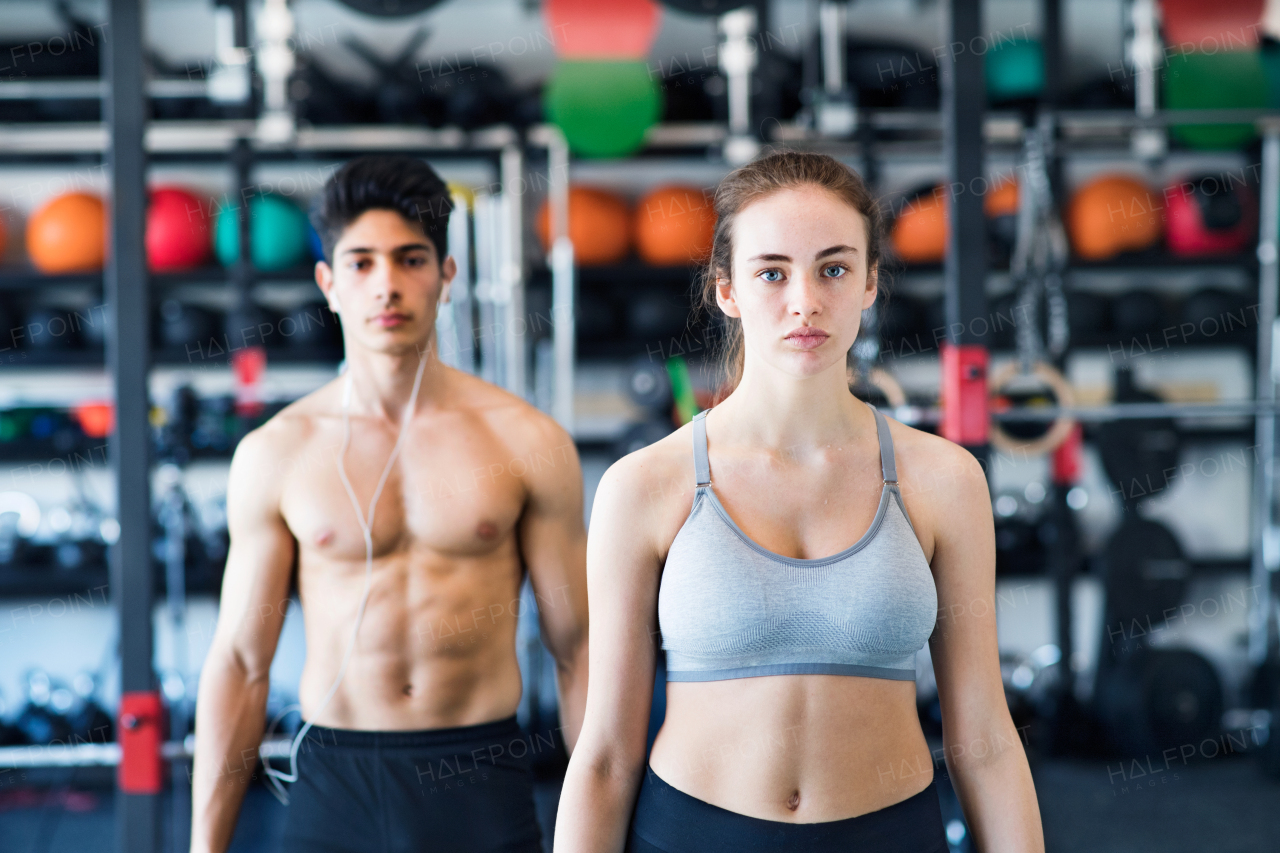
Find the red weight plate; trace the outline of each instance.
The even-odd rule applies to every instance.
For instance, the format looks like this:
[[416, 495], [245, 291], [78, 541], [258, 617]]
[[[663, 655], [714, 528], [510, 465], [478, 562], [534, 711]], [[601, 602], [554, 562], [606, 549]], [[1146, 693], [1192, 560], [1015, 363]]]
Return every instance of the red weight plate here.
[[660, 6], [652, 0], [545, 0], [544, 13], [549, 34], [559, 57], [576, 59], [589, 58], [643, 59], [648, 53], [657, 34], [660, 20]]
[[1233, 0], [1215, 3], [1204, 0], [1161, 0], [1161, 6], [1165, 43], [1171, 49], [1179, 53], [1198, 52], [1210, 54], [1227, 51], [1249, 50], [1257, 46], [1261, 33], [1260, 23], [1264, 7], [1264, 0]]

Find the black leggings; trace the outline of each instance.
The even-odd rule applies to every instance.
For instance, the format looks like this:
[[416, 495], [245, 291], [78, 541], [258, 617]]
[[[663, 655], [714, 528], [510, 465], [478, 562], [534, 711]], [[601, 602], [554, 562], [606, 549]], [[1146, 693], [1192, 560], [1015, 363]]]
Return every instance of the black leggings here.
[[534, 808], [531, 754], [543, 745], [524, 736], [514, 717], [481, 724], [419, 731], [387, 732], [341, 730], [315, 726], [310, 730], [298, 757], [298, 782], [290, 786], [283, 849], [286, 853], [491, 853], [541, 853], [541, 835]]
[[779, 853], [795, 851], [817, 853], [947, 853], [948, 849], [935, 782], [914, 796], [874, 812], [842, 820], [814, 823], [794, 823], [761, 819], [733, 812], [700, 800], [669, 785], [648, 767], [639, 793], [625, 853]]

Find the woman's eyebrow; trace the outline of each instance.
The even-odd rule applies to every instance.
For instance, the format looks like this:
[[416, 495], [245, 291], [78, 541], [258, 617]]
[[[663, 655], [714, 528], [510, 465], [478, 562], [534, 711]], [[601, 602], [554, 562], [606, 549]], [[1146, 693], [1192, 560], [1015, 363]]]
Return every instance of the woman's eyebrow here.
[[[857, 254], [857, 249], [846, 245], [838, 245], [830, 247], [819, 252], [815, 255], [815, 259], [818, 260], [835, 254], [846, 253]], [[766, 253], [754, 256], [748, 259], [749, 262], [762, 260], [765, 261], [790, 262], [792, 259], [788, 256], [781, 254]]]

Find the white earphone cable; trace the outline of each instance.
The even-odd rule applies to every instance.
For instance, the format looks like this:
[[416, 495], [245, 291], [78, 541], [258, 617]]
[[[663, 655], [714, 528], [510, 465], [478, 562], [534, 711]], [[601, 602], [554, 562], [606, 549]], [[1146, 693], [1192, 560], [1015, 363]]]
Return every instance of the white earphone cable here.
[[[364, 539], [366, 555], [364, 589], [349, 642], [336, 678], [314, 715], [319, 716], [334, 696], [343, 679], [354, 650], [372, 586], [373, 554], [372, 526], [378, 501], [401, 448], [416, 406], [416, 402], [429, 351], [424, 351], [420, 358], [411, 394], [403, 416], [396, 442], [370, 502], [367, 520], [345, 471], [344, 459], [350, 440], [350, 425], [349, 412], [353, 386], [350, 368], [346, 376], [343, 395], [343, 437], [337, 460], [339, 476], [354, 508]], [[285, 805], [289, 803], [288, 795], [280, 781], [296, 782], [298, 778], [297, 765], [297, 754], [301, 744], [314, 722], [307, 720], [292, 741], [289, 754], [290, 770], [286, 773], [270, 766], [267, 756], [261, 756], [266, 773], [276, 798]], [[280, 712], [272, 722], [268, 730], [269, 737], [282, 717], [299, 706], [291, 705]]]

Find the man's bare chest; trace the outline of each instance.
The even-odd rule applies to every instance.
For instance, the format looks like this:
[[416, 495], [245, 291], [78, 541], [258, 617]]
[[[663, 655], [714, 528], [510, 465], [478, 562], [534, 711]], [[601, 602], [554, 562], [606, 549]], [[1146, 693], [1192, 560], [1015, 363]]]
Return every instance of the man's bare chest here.
[[[421, 428], [410, 433], [390, 471], [374, 509], [371, 530], [375, 558], [425, 549], [441, 556], [461, 558], [483, 556], [511, 539], [526, 500], [522, 466], [500, 443], [485, 435], [433, 436]], [[310, 552], [334, 560], [364, 560], [364, 538], [356, 508], [339, 475], [338, 458], [342, 435], [318, 435], [296, 451], [295, 464], [288, 466], [282, 493], [282, 513], [302, 552]], [[365, 518], [396, 439], [390, 432], [354, 428], [343, 462], [351, 489]]]

